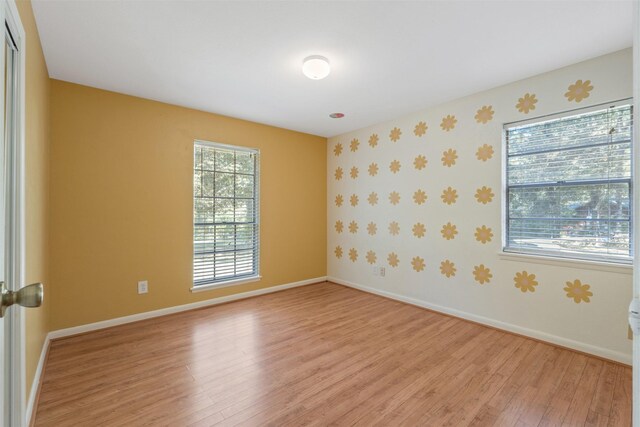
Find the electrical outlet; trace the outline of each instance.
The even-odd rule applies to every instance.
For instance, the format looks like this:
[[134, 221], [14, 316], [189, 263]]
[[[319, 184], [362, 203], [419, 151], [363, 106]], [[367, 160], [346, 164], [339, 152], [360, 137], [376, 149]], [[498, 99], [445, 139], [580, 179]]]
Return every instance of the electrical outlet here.
[[146, 281], [138, 281], [137, 287], [138, 289], [138, 294], [144, 294], [148, 293], [148, 281], [144, 280]]
[[372, 267], [374, 277], [375, 276], [379, 276], [379, 273], [380, 267], [376, 265]]
[[381, 277], [385, 277], [385, 272], [386, 274], [385, 267], [379, 267], [379, 274]]

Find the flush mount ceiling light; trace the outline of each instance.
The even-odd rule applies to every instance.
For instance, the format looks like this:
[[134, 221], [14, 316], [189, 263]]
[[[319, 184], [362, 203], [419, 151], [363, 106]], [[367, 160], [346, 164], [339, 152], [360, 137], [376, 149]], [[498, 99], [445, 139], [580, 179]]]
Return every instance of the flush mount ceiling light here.
[[313, 55], [304, 59], [303, 64], [302, 70], [304, 75], [311, 79], [315, 80], [319, 80], [324, 78], [329, 75], [330, 71], [330, 65], [328, 59], [322, 56], [318, 55]]

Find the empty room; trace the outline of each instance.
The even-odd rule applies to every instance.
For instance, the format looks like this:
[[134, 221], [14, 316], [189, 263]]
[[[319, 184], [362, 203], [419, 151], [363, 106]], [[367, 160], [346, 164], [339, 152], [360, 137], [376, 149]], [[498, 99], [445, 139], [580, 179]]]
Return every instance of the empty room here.
[[640, 195], [639, 128], [634, 116], [640, 97], [640, 4], [632, 0], [233, 1], [193, 0], [0, 0], [4, 28], [0, 166], [0, 218], [1, 426], [571, 426], [640, 426]]

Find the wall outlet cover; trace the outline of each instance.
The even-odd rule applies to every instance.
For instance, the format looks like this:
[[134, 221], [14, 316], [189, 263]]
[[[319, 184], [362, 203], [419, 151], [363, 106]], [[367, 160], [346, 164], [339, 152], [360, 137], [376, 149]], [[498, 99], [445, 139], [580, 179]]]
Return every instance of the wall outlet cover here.
[[148, 293], [148, 281], [144, 280], [146, 281], [139, 281], [138, 284], [138, 294], [144, 294]]

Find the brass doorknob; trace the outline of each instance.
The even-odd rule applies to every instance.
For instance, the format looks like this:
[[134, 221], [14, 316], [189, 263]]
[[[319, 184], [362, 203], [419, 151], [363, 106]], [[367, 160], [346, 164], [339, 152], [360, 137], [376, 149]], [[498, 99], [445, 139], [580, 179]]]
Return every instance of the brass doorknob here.
[[12, 305], [17, 304], [24, 307], [38, 307], [42, 305], [44, 291], [42, 283], [36, 283], [26, 286], [15, 292], [7, 289], [5, 282], [0, 282], [0, 291], [1, 295], [0, 308], [0, 317], [4, 316], [6, 309]]

